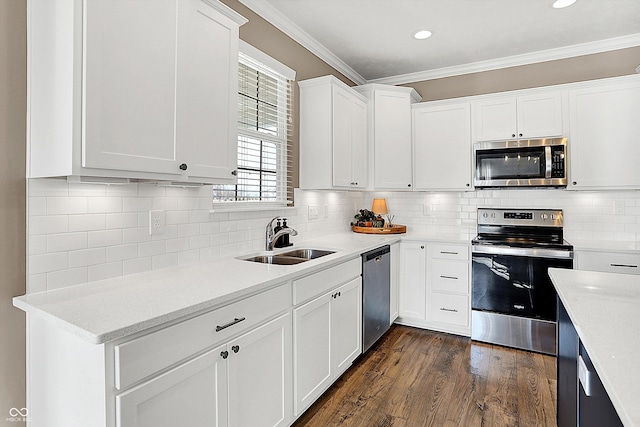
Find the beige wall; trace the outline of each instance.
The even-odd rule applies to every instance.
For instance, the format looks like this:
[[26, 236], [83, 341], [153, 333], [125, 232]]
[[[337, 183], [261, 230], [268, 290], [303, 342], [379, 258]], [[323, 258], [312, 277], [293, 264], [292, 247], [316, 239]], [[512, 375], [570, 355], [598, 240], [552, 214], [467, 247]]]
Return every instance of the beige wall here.
[[411, 83], [404, 85], [415, 88], [423, 98], [423, 101], [428, 101], [505, 91], [560, 84], [633, 74], [640, 63], [640, 47], [634, 47], [607, 52], [508, 68]]
[[15, 426], [24, 424], [8, 421], [10, 407], [23, 408], [25, 404], [25, 314], [12, 306], [11, 297], [25, 294], [25, 276], [26, 240], [25, 223], [26, 219], [25, 204], [26, 183], [25, 179], [26, 125], [26, 0], [0, 0], [0, 221], [0, 425]]

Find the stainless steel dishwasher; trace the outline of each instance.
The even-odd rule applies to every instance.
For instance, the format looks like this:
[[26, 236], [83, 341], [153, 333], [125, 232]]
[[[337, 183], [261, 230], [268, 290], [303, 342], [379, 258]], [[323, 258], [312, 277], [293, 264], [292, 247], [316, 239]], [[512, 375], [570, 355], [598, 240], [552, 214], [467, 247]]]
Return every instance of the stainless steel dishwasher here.
[[363, 266], [362, 270], [363, 284], [363, 353], [367, 351], [390, 327], [390, 246], [386, 245], [382, 247], [363, 254], [362, 255]]

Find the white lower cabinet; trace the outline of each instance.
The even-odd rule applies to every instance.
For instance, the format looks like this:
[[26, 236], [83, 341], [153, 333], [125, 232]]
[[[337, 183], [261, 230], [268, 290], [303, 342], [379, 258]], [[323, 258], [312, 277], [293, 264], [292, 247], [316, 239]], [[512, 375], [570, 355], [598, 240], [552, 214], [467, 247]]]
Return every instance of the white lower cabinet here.
[[470, 291], [470, 277], [469, 246], [460, 244], [413, 242], [401, 242], [400, 282], [400, 315], [397, 322], [401, 324], [468, 336], [470, 332]]
[[361, 278], [357, 277], [344, 284], [294, 309], [293, 313], [294, 343], [294, 413], [297, 417], [314, 402], [349, 366], [361, 352], [362, 340], [362, 295]]
[[[183, 425], [196, 426], [266, 426], [272, 427], [288, 425], [291, 415], [291, 315], [287, 313], [237, 338], [121, 394], [116, 397], [117, 427], [155, 427]], [[249, 401], [252, 410], [246, 410]]]

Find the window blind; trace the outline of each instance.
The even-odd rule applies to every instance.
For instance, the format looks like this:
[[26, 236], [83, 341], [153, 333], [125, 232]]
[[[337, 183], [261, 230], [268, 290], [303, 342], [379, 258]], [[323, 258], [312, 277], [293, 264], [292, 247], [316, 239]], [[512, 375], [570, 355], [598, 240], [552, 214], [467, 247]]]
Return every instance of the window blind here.
[[249, 56], [241, 52], [239, 56], [238, 81], [238, 154], [237, 185], [214, 185], [213, 194], [214, 202], [275, 202], [284, 205], [293, 201], [291, 145], [290, 141], [292, 133], [292, 83], [283, 75], [266, 66]]

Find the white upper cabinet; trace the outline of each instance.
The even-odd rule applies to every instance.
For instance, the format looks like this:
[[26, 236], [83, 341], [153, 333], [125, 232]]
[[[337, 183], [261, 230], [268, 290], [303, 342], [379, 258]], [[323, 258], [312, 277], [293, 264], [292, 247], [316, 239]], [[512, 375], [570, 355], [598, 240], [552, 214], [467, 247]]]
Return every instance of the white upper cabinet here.
[[640, 169], [637, 164], [640, 157], [640, 80], [636, 75], [621, 82], [609, 83], [569, 91], [570, 113], [570, 132], [569, 151], [571, 163], [569, 188], [577, 189], [590, 188], [640, 188]]
[[471, 171], [472, 167], [471, 156], [472, 149], [471, 138], [471, 116], [469, 103], [444, 104], [438, 103], [425, 103], [413, 105], [413, 154], [414, 190], [451, 190], [455, 191], [471, 189]]
[[516, 97], [508, 96], [479, 100], [473, 103], [475, 114], [475, 141], [484, 141], [515, 139], [526, 139], [559, 136], [563, 135], [562, 92], [545, 93], [526, 95]]
[[304, 189], [322, 189], [341, 188], [364, 189], [368, 184], [367, 158], [368, 154], [367, 126], [368, 100], [356, 92], [333, 76], [326, 76], [300, 82], [300, 187]]
[[353, 88], [369, 99], [369, 147], [371, 147], [369, 164], [371, 168], [373, 178], [371, 183], [376, 190], [411, 190], [413, 185], [412, 168], [411, 125], [411, 104], [421, 100], [420, 95], [412, 88], [375, 84], [369, 84]]
[[215, 0], [135, 0], [124, 2], [93, 0], [88, 2], [57, 0], [30, 0], [29, 59], [30, 177], [77, 175], [204, 182], [233, 182], [236, 165], [237, 136], [236, 125], [238, 38], [238, 27], [246, 20]]

